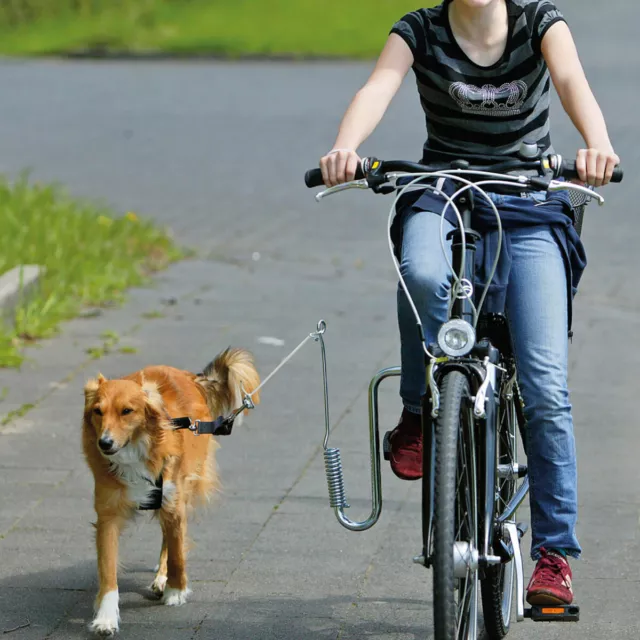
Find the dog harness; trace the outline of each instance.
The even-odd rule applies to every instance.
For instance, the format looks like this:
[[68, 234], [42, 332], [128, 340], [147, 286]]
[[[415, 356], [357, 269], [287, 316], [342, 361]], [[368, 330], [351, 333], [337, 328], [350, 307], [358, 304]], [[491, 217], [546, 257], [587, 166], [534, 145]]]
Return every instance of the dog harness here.
[[[220, 416], [214, 421], [202, 421], [198, 420], [192, 421], [189, 417], [175, 418], [170, 421], [175, 430], [184, 429], [188, 429], [196, 435], [206, 435], [223, 436], [230, 435], [232, 431], [235, 416], [226, 417]], [[146, 500], [138, 504], [137, 510], [157, 510], [161, 508], [163, 496], [163, 478], [162, 472], [154, 482], [148, 478], [147, 480], [153, 487]]]

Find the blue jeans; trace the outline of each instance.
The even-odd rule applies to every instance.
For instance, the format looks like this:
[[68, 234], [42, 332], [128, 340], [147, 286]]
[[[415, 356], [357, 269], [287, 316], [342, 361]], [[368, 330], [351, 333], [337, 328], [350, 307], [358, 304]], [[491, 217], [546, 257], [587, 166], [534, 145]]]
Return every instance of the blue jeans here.
[[[572, 557], [579, 557], [581, 551], [575, 532], [577, 513], [577, 476], [575, 444], [567, 381], [568, 351], [567, 318], [567, 294], [565, 266], [561, 251], [547, 225], [505, 230], [511, 238], [512, 264], [507, 291], [506, 313], [511, 331], [520, 387], [525, 406], [528, 446], [527, 460], [530, 480], [530, 499], [532, 526], [532, 558], [539, 559], [541, 547], [563, 549]], [[411, 212], [406, 215], [403, 225], [401, 271], [423, 323], [427, 343], [435, 341], [439, 327], [446, 321], [450, 286], [450, 274], [440, 244], [440, 216], [430, 212]], [[400, 393], [406, 409], [420, 413], [421, 398], [425, 391], [425, 363], [415, 319], [403, 290], [398, 288], [398, 305], [402, 371]], [[496, 204], [515, 196], [491, 195]], [[445, 234], [453, 227], [446, 221]]]

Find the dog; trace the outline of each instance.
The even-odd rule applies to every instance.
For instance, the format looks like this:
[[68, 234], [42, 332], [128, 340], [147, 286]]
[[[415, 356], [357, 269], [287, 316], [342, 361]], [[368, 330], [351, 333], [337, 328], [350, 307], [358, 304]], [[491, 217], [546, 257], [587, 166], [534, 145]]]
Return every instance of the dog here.
[[[193, 507], [208, 500], [219, 485], [214, 459], [218, 443], [210, 435], [197, 435], [187, 429], [176, 430], [171, 418], [188, 417], [192, 420], [210, 421], [241, 407], [244, 395], [257, 389], [260, 382], [251, 354], [243, 349], [229, 348], [218, 355], [200, 375], [168, 366], [150, 366], [118, 379], [107, 379], [101, 375], [86, 382], [82, 434], [84, 455], [95, 480], [94, 506], [97, 514], [96, 537], [99, 589], [95, 603], [95, 616], [89, 630], [100, 635], [112, 636], [119, 630], [119, 601], [117, 577], [119, 535], [127, 522], [133, 518], [139, 508], [156, 508], [163, 535], [159, 564], [151, 588], [169, 606], [185, 604], [189, 592], [186, 569], [187, 518]], [[257, 393], [251, 397], [254, 405], [260, 400]]]

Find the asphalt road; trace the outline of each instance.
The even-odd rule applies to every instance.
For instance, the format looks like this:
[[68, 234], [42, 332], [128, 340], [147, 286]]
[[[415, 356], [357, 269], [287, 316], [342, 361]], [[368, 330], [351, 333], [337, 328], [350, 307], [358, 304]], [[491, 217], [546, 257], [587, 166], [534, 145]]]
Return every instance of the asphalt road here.
[[[0, 371], [1, 415], [28, 403], [36, 406], [0, 428], [0, 632], [22, 625], [7, 638], [85, 638], [96, 585], [91, 481], [79, 448], [83, 380], [99, 371], [116, 376], [154, 361], [196, 370], [229, 343], [252, 349], [264, 376], [324, 317], [328, 323], [327, 342], [334, 446], [341, 446], [354, 519], [368, 514], [368, 460], [366, 388], [375, 371], [398, 362], [394, 277], [384, 238], [388, 201], [367, 193], [352, 193], [316, 204], [301, 178], [332, 141], [341, 113], [370, 68], [368, 63], [121, 63], [0, 61], [0, 171], [13, 175], [30, 166], [36, 178], [64, 182], [75, 195], [104, 199], [120, 210], [132, 210], [170, 226], [180, 241], [198, 249], [198, 257], [170, 268], [149, 288], [133, 291], [126, 307], [68, 323], [60, 336], [30, 351], [30, 360], [20, 372]], [[354, 535], [340, 528], [328, 507], [320, 451], [323, 423], [319, 352], [311, 343], [265, 389], [262, 406], [223, 445], [218, 458], [224, 487], [214, 506], [190, 526], [195, 545], [190, 557], [191, 603], [178, 609], [159, 606], [147, 589], [160, 544], [156, 525], [144, 516], [123, 537], [121, 587], [122, 638], [289, 640], [366, 638], [401, 640], [431, 637], [431, 576], [410, 562], [420, 546], [418, 484], [400, 482], [384, 467], [382, 520], [371, 531]], [[573, 563], [576, 597], [583, 613], [579, 625], [517, 625], [510, 637], [594, 640], [640, 637], [639, 495], [637, 388], [640, 370], [634, 331], [640, 329], [640, 290], [634, 275], [640, 231], [634, 187], [638, 167], [637, 84], [640, 68], [636, 33], [640, 9], [627, 0], [612, 4], [567, 0], [561, 6], [574, 30], [588, 75], [609, 123], [611, 135], [626, 170], [625, 185], [603, 189], [607, 206], [589, 208], [583, 234], [590, 260], [576, 303], [575, 339], [571, 348], [571, 383], [579, 456], [581, 561]], [[377, 132], [362, 150], [380, 157], [418, 157], [423, 140], [424, 123], [409, 79]], [[111, 353], [96, 363], [85, 354], [105, 330], [118, 332], [122, 344], [137, 347], [136, 354]], [[553, 114], [555, 148], [571, 155], [579, 138], [556, 103]], [[396, 382], [383, 388], [382, 413], [385, 425], [393, 426], [400, 409]]]

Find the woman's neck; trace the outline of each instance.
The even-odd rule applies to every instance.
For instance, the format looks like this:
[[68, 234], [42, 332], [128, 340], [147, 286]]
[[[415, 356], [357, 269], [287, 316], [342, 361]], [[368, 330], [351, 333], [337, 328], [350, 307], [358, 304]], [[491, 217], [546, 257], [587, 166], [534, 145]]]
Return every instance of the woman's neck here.
[[508, 29], [508, 16], [506, 0], [453, 0], [449, 5], [449, 20], [455, 35], [478, 46], [485, 45], [494, 46], [500, 41], [506, 40]]
[[509, 32], [509, 23], [507, 5], [507, 0], [453, 0], [447, 5], [449, 23], [456, 42], [469, 59], [478, 65], [486, 67], [491, 66], [498, 62], [504, 54], [507, 45]]

